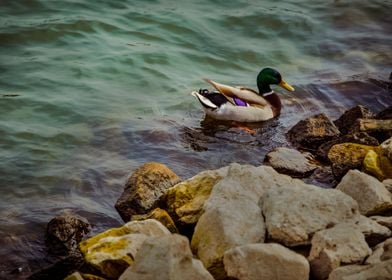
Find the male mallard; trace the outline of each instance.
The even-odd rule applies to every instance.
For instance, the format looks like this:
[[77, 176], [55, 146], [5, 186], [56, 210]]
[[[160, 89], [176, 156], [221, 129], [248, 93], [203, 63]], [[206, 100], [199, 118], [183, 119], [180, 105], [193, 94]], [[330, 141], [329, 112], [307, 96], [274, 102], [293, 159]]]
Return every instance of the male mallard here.
[[263, 68], [257, 76], [257, 84], [259, 93], [251, 89], [243, 87], [234, 87], [218, 83], [208, 79], [204, 80], [211, 84], [217, 91], [209, 92], [207, 89], [191, 92], [201, 103], [206, 114], [214, 119], [223, 120], [229, 120], [241, 122], [255, 122], [264, 121], [275, 117], [279, 115], [281, 110], [282, 105], [279, 96], [269, 87], [272, 83], [280, 86], [289, 91], [294, 91], [294, 88], [283, 80], [279, 72], [271, 68]]

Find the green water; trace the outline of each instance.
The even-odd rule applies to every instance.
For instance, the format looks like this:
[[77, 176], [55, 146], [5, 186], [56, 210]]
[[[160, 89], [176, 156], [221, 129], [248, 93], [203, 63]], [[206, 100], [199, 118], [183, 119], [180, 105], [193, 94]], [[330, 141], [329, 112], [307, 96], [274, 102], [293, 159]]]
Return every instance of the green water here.
[[[275, 1], [88, 1], [0, 0], [0, 257], [0, 276], [6, 278], [15, 267], [22, 267], [21, 277], [47, 263], [44, 259], [46, 254], [42, 240], [46, 223], [65, 208], [82, 214], [94, 223], [94, 232], [121, 222], [113, 206], [130, 171], [148, 160], [163, 162], [184, 178], [208, 168], [217, 168], [235, 161], [243, 163], [262, 164], [265, 152], [273, 147], [287, 144], [284, 135], [287, 128], [306, 116], [323, 112], [334, 118], [351, 106], [365, 104], [376, 112], [392, 104], [391, 93], [366, 79], [370, 74], [386, 80], [392, 69], [392, 31], [391, 1], [286, 1], [282, 3]], [[257, 132], [253, 137], [233, 126], [204, 122], [200, 104], [188, 93], [205, 85], [201, 78], [210, 78], [221, 82], [255, 87], [255, 79], [259, 69], [269, 65], [279, 70], [285, 79], [296, 87], [297, 92], [282, 96], [285, 107], [280, 118], [254, 127]]]

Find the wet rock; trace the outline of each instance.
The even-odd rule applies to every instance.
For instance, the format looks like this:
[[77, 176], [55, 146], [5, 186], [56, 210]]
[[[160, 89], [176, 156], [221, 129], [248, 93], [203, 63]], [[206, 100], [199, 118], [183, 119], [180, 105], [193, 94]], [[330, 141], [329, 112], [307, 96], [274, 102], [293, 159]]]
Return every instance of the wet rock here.
[[317, 279], [326, 279], [331, 272], [342, 264], [352, 264], [361, 263], [372, 251], [368, 246], [363, 235], [360, 230], [352, 225], [344, 224], [340, 224], [328, 229], [322, 230], [315, 234], [312, 239], [312, 246], [310, 254], [308, 258], [310, 262], [312, 275]]
[[78, 244], [86, 234], [88, 234], [90, 230], [90, 225], [87, 219], [75, 214], [66, 213], [52, 219], [47, 225], [46, 232], [46, 245], [50, 253], [58, 255], [66, 255], [73, 251], [77, 249]]
[[263, 193], [269, 188], [273, 188], [285, 185], [305, 184], [302, 181], [277, 173], [273, 168], [266, 166], [257, 167], [245, 165], [232, 164], [229, 168], [227, 176], [218, 182], [213, 189], [208, 199], [204, 205], [204, 212], [197, 223], [191, 242], [193, 251], [216, 279], [223, 279], [226, 275], [223, 265], [223, 255], [226, 250], [242, 245], [253, 243], [264, 242], [265, 234], [265, 227], [264, 222], [258, 202]]
[[358, 220], [354, 223], [352, 225], [356, 226], [363, 234], [365, 237], [365, 239], [369, 246], [372, 247], [384, 241], [390, 237], [392, 236], [392, 233], [390, 229], [365, 216], [361, 215]]
[[142, 246], [137, 254], [133, 265], [126, 270], [118, 280], [150, 280], [154, 279], [167, 280], [183, 279], [196, 280], [212, 280], [214, 279], [204, 267], [199, 260], [193, 259], [188, 240], [186, 237], [175, 234], [147, 239]]
[[388, 260], [383, 262], [371, 265], [354, 265], [346, 266], [338, 268], [331, 273], [328, 280], [373, 280], [377, 279], [384, 280], [392, 280], [392, 260]]
[[371, 219], [379, 224], [388, 228], [391, 230], [392, 230], [392, 215], [391, 217], [377, 216], [371, 216], [370, 219]]
[[392, 161], [387, 158], [387, 157], [383, 155], [382, 151], [379, 150], [381, 149], [377, 149], [377, 152], [370, 150], [366, 155], [363, 161], [363, 170], [367, 173], [372, 175], [377, 178], [381, 181], [387, 178], [392, 178]]
[[174, 222], [169, 214], [164, 210], [159, 208], [155, 208], [150, 212], [146, 214], [142, 215], [133, 215], [132, 217], [132, 221], [138, 221], [150, 219], [154, 219], [158, 221], [164, 225], [171, 233], [178, 233], [178, 230]]
[[386, 156], [391, 160], [392, 160], [392, 137], [382, 143], [381, 145], [382, 153]]
[[161, 207], [167, 210], [170, 215], [175, 221], [181, 232], [190, 235], [193, 233], [194, 227], [202, 214], [204, 202], [208, 199], [212, 190], [216, 183], [220, 181], [227, 173], [228, 168], [226, 167], [220, 169], [204, 171], [191, 178], [180, 183], [168, 189], [164, 195], [161, 198], [159, 203]]
[[354, 200], [340, 191], [332, 189], [324, 189], [311, 185], [304, 184], [300, 186], [288, 185], [278, 188], [272, 188], [266, 191], [260, 202], [267, 227], [269, 238], [284, 245], [289, 246], [305, 245], [310, 243], [311, 236], [318, 231], [339, 223], [358, 219], [359, 215], [358, 206]]
[[283, 147], [279, 147], [270, 152], [266, 156], [265, 161], [280, 173], [286, 174], [295, 177], [303, 178], [311, 174], [318, 166], [314, 163], [314, 159], [311, 153], [302, 153], [297, 150]]
[[375, 114], [369, 110], [369, 109], [361, 105], [358, 105], [348, 110], [338, 119], [334, 121], [334, 123], [338, 128], [342, 134], [347, 134], [350, 130], [350, 129], [355, 123], [357, 119], [361, 118], [365, 119], [370, 118], [374, 118]]
[[363, 161], [367, 153], [371, 150], [377, 150], [378, 147], [364, 145], [351, 143], [344, 143], [338, 144], [333, 146], [328, 153], [328, 157], [332, 165], [332, 169], [334, 176], [338, 179], [342, 178], [349, 170], [354, 169], [361, 169]]
[[377, 114], [375, 118], [378, 119], [384, 119], [384, 120], [388, 119], [392, 119], [392, 106], [389, 106], [389, 107], [383, 110]]
[[383, 212], [389, 209], [392, 209], [392, 201], [391, 194], [387, 190], [383, 184], [373, 177], [357, 170], [350, 170], [343, 178], [336, 188], [336, 189], [341, 191], [352, 197], [358, 204], [360, 213], [366, 216], [375, 215]]
[[365, 132], [358, 132], [354, 133], [348, 134], [333, 140], [327, 142], [320, 145], [316, 153], [317, 157], [322, 160], [325, 161], [329, 161], [328, 156], [328, 154], [333, 145], [344, 143], [353, 143], [371, 146], [378, 146], [379, 144], [378, 140]]
[[174, 172], [164, 165], [156, 162], [149, 162], [140, 167], [131, 175], [126, 184], [124, 191], [116, 203], [115, 207], [124, 221], [127, 222], [131, 219], [132, 215], [145, 214], [152, 210], [161, 195], [168, 189], [180, 181], [180, 179]]
[[228, 276], [238, 279], [258, 280], [259, 279], [269, 279], [292, 280], [301, 279], [305, 280], [309, 278], [309, 264], [306, 258], [290, 250], [279, 244], [251, 244], [233, 248], [225, 252], [224, 257], [224, 263]]
[[84, 241], [79, 244], [80, 249], [83, 254], [86, 261], [88, 263], [100, 271], [104, 275], [110, 278], [118, 278], [127, 267], [132, 264], [135, 256], [137, 252], [145, 240], [151, 236], [159, 236], [171, 234], [162, 224], [155, 220], [151, 219], [150, 220], [129, 222], [122, 227], [118, 228], [114, 228], [99, 234]]
[[336, 137], [340, 136], [340, 133], [338, 129], [328, 117], [324, 114], [319, 114], [306, 119], [299, 122], [289, 130], [287, 134], [289, 141], [295, 145], [300, 147], [304, 149], [315, 150], [323, 143], [331, 140]]

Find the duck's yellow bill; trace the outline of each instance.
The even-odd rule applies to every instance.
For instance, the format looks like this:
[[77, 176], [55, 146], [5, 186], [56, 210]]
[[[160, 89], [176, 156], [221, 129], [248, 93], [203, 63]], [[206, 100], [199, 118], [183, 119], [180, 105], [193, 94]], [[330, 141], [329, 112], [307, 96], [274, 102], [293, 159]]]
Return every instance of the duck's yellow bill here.
[[282, 79], [280, 83], [279, 82], [279, 86], [280, 86], [285, 89], [289, 91], [294, 91], [295, 89], [289, 84]]

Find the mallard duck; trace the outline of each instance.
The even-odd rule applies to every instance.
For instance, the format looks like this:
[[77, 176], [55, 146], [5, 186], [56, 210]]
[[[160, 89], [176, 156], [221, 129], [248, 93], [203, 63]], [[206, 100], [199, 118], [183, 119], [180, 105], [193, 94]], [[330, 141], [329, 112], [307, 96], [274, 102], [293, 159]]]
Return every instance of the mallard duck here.
[[242, 122], [256, 122], [263, 121], [279, 116], [282, 106], [279, 96], [270, 88], [270, 85], [278, 85], [289, 91], [294, 91], [294, 88], [283, 80], [280, 73], [274, 69], [270, 68], [263, 68], [257, 76], [257, 84], [259, 92], [245, 87], [234, 87], [218, 83], [208, 79], [204, 80], [213, 86], [217, 90], [211, 91], [205, 89], [201, 89], [197, 92], [193, 90], [192, 95], [198, 98], [206, 114], [211, 117], [218, 120], [228, 120]]

